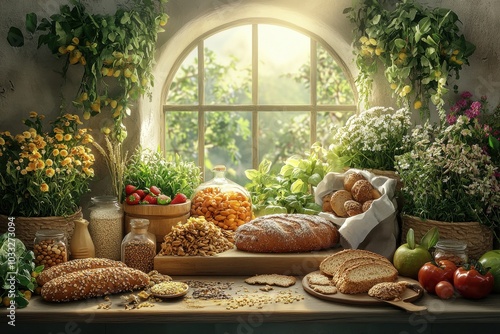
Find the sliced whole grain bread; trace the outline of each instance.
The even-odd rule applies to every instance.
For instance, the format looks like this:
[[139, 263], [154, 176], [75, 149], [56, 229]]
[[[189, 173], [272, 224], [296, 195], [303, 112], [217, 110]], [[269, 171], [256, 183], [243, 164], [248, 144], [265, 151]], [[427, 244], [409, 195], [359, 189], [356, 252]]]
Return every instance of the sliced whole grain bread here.
[[333, 285], [336, 285], [342, 275], [344, 271], [359, 264], [364, 263], [376, 263], [392, 265], [392, 263], [387, 259], [383, 257], [361, 256], [360, 257], [350, 258], [344, 261], [338, 268], [332, 278], [331, 281]]
[[336, 286], [341, 293], [348, 294], [356, 294], [368, 292], [375, 284], [386, 282], [395, 282], [398, 277], [398, 272], [394, 266], [390, 265], [386, 265], [379, 262], [368, 263], [362, 263], [350, 268], [346, 269], [338, 281]]
[[321, 271], [323, 273], [330, 276], [334, 276], [341, 265], [347, 260], [356, 258], [365, 257], [376, 258], [382, 260], [388, 260], [381, 255], [370, 251], [358, 249], [346, 249], [339, 252], [333, 254], [324, 259], [320, 264], [319, 268]]
[[293, 276], [282, 275], [276, 274], [264, 274], [260, 275], [256, 275], [244, 280], [248, 284], [255, 284], [272, 285], [284, 287], [288, 287], [294, 285], [296, 282], [296, 278]]

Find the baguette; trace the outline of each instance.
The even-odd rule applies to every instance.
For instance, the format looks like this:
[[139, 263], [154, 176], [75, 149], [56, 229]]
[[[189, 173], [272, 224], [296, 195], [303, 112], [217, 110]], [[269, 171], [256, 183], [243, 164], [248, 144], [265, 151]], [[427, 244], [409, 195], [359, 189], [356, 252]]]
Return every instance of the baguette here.
[[53, 279], [46, 283], [41, 290], [41, 295], [44, 300], [52, 302], [58, 302], [73, 301], [139, 289], [147, 287], [149, 283], [149, 276], [145, 273], [139, 270], [127, 267], [107, 267], [102, 268], [79, 270]]
[[91, 269], [109, 267], [127, 267], [123, 262], [102, 258], [86, 258], [84, 259], [77, 259], [62, 263], [55, 266], [49, 268], [41, 272], [37, 278], [37, 282], [39, 286], [42, 286], [51, 280], [66, 274], [86, 269]]

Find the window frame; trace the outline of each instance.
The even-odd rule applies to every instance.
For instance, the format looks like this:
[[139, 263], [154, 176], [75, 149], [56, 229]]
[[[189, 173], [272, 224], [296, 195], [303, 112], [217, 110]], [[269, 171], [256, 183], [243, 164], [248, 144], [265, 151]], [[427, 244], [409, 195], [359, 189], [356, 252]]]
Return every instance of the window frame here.
[[[358, 96], [353, 76], [344, 62], [335, 51], [324, 39], [308, 30], [286, 21], [268, 18], [247, 18], [223, 24], [200, 35], [184, 49], [177, 58], [166, 77], [165, 86], [165, 93], [161, 102], [162, 110], [160, 119], [162, 126], [160, 134], [160, 150], [165, 151], [165, 137], [166, 113], [170, 111], [187, 111], [198, 112], [198, 163], [204, 176], [205, 172], [205, 149], [204, 127], [205, 121], [205, 113], [213, 111], [244, 112], [252, 112], [251, 128], [252, 138], [252, 168], [258, 168], [259, 162], [258, 125], [260, 112], [285, 111], [295, 112], [293, 111], [309, 112], [310, 128], [310, 145], [316, 141], [317, 125], [317, 118], [318, 112], [333, 112], [337, 111], [346, 112], [353, 111], [358, 114]], [[310, 68], [315, 70], [310, 70], [310, 104], [294, 104], [290, 105], [280, 104], [265, 105], [259, 104], [258, 85], [258, 76], [259, 72], [258, 61], [258, 25], [278, 25], [279, 26], [293, 30], [304, 35], [310, 39]], [[223, 104], [205, 104], [205, 81], [204, 60], [204, 44], [204, 40], [225, 30], [244, 25], [251, 25], [252, 33], [252, 104], [237, 104], [233, 105]], [[323, 46], [341, 68], [352, 89], [354, 97], [354, 104], [338, 105], [317, 105], [317, 49], [318, 45]], [[198, 50], [198, 104], [173, 105], [167, 103], [171, 85], [178, 71], [186, 58], [197, 46]]]

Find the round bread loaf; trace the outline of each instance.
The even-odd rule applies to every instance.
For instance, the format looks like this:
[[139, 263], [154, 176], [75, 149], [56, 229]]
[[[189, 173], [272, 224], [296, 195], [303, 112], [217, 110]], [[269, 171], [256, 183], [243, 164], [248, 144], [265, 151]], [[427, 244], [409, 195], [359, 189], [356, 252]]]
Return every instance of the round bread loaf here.
[[330, 204], [332, 208], [334, 214], [339, 217], [346, 217], [348, 216], [344, 206], [344, 203], [349, 200], [352, 200], [352, 196], [350, 192], [346, 190], [336, 190], [332, 195], [330, 199]]
[[343, 181], [344, 188], [345, 190], [350, 191], [356, 182], [360, 180], [366, 180], [366, 179], [362, 174], [358, 173], [350, 173], [344, 177], [344, 183]]
[[372, 190], [374, 189], [370, 182], [366, 180], [358, 180], [353, 186], [351, 190], [351, 192], [353, 199], [361, 203], [363, 203], [368, 200], [373, 199], [373, 195]]
[[330, 203], [331, 197], [332, 194], [330, 193], [322, 197], [322, 211], [325, 212], [333, 212], [333, 210]]
[[370, 208], [373, 201], [374, 200], [367, 200], [369, 201], [365, 201], [362, 206], [362, 211], [364, 212], [368, 211], [369, 207]]
[[307, 252], [330, 248], [338, 244], [340, 236], [336, 227], [329, 221], [319, 216], [302, 214], [274, 214], [263, 216], [256, 218], [249, 222], [238, 227], [235, 233], [235, 246], [240, 250], [259, 253], [278, 253], [301, 252]]
[[354, 200], [349, 200], [344, 203], [344, 207], [346, 211], [348, 216], [350, 217], [363, 213], [362, 209], [362, 205], [358, 202]]

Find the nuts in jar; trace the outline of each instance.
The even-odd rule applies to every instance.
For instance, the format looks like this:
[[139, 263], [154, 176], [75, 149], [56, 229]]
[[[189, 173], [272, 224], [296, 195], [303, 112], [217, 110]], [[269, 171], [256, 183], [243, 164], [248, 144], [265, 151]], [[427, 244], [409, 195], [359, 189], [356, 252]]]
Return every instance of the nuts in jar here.
[[67, 261], [68, 259], [66, 240], [63, 232], [52, 230], [39, 230], [36, 234], [34, 242], [34, 261], [36, 265], [44, 265], [45, 269]]
[[454, 263], [458, 266], [464, 264], [468, 262], [467, 250], [467, 244], [464, 242], [456, 240], [439, 240], [435, 246], [434, 256], [434, 260], [437, 262], [441, 260], [449, 260]]

